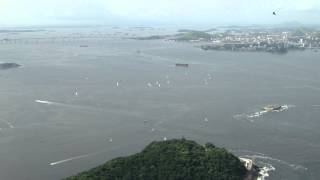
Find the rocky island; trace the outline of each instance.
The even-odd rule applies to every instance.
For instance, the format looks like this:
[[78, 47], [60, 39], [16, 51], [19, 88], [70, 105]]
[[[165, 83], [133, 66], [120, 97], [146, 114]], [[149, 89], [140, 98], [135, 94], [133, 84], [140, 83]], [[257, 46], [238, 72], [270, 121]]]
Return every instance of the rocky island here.
[[225, 148], [219, 148], [210, 143], [203, 146], [196, 143], [196, 142], [184, 139], [175, 139], [166, 141], [153, 142], [139, 153], [126, 157], [122, 157], [111, 160], [100, 166], [74, 176], [66, 178], [66, 180], [96, 180], [100, 179], [113, 180], [180, 180], [194, 180], [198, 179], [205, 180], [217, 180], [221, 179], [226, 180], [247, 180], [256, 179], [256, 174], [252, 171], [247, 170], [243, 162], [241, 162], [239, 158], [230, 153]]

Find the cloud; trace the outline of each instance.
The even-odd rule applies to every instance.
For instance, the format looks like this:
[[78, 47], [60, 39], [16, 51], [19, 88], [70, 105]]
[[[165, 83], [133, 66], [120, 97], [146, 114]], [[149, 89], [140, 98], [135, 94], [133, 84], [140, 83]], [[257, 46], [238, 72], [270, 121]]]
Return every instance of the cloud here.
[[[67, 22], [71, 23], [78, 22], [115, 22], [117, 19], [121, 21], [145, 21], [169, 23], [173, 22], [177, 23], [181, 22], [190, 23], [198, 22], [199, 23], [257, 23], [261, 22], [274, 23], [281, 21], [287, 21], [298, 19], [305, 19], [298, 16], [309, 16], [311, 10], [315, 11], [319, 11], [320, 7], [320, 0], [0, 0], [0, 24], [31, 24], [29, 23], [38, 24]], [[281, 16], [274, 18], [271, 14], [272, 11], [277, 11]], [[312, 12], [313, 18], [315, 13]]]

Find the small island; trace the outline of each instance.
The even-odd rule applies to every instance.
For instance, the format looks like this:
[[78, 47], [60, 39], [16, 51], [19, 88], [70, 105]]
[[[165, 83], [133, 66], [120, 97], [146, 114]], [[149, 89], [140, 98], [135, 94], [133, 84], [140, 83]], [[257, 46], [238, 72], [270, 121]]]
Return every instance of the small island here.
[[0, 70], [5, 70], [9, 69], [16, 68], [20, 67], [22, 65], [15, 63], [0, 63]]
[[175, 139], [166, 141], [153, 142], [146, 147], [142, 152], [126, 157], [122, 157], [111, 160], [100, 166], [74, 176], [66, 178], [66, 180], [96, 180], [100, 179], [113, 180], [193, 180], [199, 179], [204, 180], [217, 180], [221, 179], [226, 180], [252, 180], [257, 178], [257, 172], [249, 171], [240, 159], [227, 151], [226, 149], [217, 147], [210, 143], [203, 146], [193, 141], [184, 139]]

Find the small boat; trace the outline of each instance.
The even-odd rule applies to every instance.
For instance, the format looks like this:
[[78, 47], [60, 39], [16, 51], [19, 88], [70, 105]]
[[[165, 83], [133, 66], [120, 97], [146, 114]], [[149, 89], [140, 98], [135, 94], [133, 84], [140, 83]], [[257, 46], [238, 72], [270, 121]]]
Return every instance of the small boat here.
[[281, 110], [282, 108], [281, 104], [280, 106], [277, 106], [272, 109], [274, 110]]
[[265, 111], [278, 111], [282, 109], [284, 107], [281, 105], [270, 105], [263, 108]]
[[178, 67], [189, 67], [189, 64], [180, 63], [176, 63], [175, 66]]

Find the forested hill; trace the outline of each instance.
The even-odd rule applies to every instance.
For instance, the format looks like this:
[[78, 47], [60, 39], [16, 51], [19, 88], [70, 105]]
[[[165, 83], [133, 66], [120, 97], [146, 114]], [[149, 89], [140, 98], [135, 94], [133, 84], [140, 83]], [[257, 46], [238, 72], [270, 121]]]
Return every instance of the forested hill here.
[[247, 172], [245, 168], [238, 158], [224, 149], [216, 147], [212, 144], [208, 143], [204, 146], [202, 146], [193, 141], [182, 139], [171, 140], [158, 142], [153, 142], [146, 147], [142, 152], [126, 157], [122, 157], [111, 160], [100, 166], [72, 177], [67, 178], [67, 180], [139, 180], [243, 180]]

